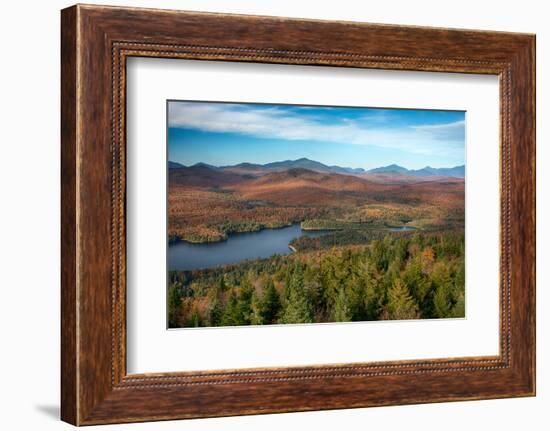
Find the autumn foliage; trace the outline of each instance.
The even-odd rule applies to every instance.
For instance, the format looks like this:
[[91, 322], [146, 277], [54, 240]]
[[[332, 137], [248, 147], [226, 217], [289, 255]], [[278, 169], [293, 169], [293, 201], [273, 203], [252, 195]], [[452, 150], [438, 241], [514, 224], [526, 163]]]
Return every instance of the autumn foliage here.
[[[168, 298], [168, 318], [170, 327], [227, 326], [432, 318], [464, 317], [465, 304], [464, 231], [464, 182], [463, 178], [413, 177], [385, 174], [348, 175], [313, 171], [301, 168], [273, 172], [255, 168], [223, 169], [203, 165], [170, 170], [168, 204], [169, 239], [199, 243], [223, 241], [234, 232], [248, 232], [300, 223], [303, 229], [321, 229], [327, 231], [323, 236], [298, 238], [289, 243], [294, 253], [217, 268], [169, 273]], [[412, 226], [416, 232], [392, 232], [392, 227]]]
[[459, 233], [417, 234], [388, 235], [367, 245], [327, 249], [254, 261], [216, 269], [170, 272], [169, 299], [169, 322], [171, 327], [260, 325], [264, 324], [362, 321], [370, 320], [464, 317], [465, 296], [464, 285], [464, 235]]

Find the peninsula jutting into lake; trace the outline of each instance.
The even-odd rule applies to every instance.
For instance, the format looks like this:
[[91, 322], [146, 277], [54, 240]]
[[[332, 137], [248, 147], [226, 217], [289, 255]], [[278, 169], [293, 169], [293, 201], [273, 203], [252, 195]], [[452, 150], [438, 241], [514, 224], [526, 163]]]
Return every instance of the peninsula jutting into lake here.
[[465, 308], [464, 227], [464, 112], [171, 101], [168, 105], [168, 315], [169, 327], [226, 326], [405, 319], [463, 317]]

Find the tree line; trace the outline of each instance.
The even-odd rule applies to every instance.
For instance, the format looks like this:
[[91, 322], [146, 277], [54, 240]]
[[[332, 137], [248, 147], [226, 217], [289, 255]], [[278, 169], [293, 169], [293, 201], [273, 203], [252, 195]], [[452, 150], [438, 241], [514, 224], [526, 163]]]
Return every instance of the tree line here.
[[319, 251], [274, 257], [240, 264], [218, 269], [170, 272], [168, 295], [169, 327], [229, 326], [301, 323], [464, 317], [465, 302], [464, 233], [447, 232], [443, 233], [417, 233], [409, 235], [388, 235], [361, 246], [335, 247]]

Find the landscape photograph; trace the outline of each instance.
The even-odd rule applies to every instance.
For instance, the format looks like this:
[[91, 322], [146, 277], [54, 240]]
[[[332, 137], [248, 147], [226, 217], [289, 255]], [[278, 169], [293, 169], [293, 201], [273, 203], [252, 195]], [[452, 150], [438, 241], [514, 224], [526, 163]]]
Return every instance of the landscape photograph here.
[[379, 321], [465, 317], [465, 111], [189, 101], [167, 101], [167, 328], [180, 328]]

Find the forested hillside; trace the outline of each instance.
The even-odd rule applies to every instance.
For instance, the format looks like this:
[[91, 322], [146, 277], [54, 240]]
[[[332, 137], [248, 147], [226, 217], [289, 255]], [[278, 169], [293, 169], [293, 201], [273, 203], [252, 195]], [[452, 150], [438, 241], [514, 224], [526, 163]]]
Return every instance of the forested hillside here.
[[371, 320], [464, 317], [465, 301], [464, 235], [462, 229], [449, 232], [413, 233], [399, 233], [365, 237], [365, 244], [332, 246], [321, 243], [314, 243], [289, 256], [280, 256], [218, 268], [192, 271], [173, 271], [169, 272], [168, 303], [170, 327], [227, 326], [296, 323], [366, 321]]
[[301, 222], [304, 229], [346, 229], [361, 224], [363, 228], [377, 228], [407, 224], [426, 230], [437, 230], [462, 227], [464, 223], [464, 180], [459, 178], [437, 177], [413, 177], [383, 174], [362, 174], [358, 175], [312, 171], [301, 167], [274, 171], [266, 170], [254, 165], [229, 169], [200, 164], [192, 167], [174, 168], [169, 171], [168, 218], [168, 232], [170, 240], [183, 240], [194, 243], [205, 243], [223, 241], [232, 233], [256, 231], [267, 228], [275, 228]]

